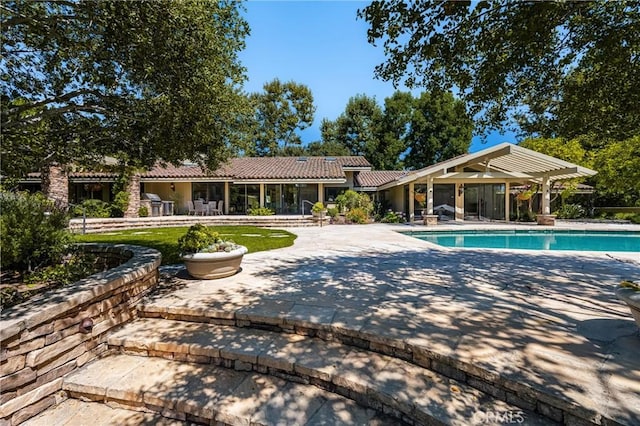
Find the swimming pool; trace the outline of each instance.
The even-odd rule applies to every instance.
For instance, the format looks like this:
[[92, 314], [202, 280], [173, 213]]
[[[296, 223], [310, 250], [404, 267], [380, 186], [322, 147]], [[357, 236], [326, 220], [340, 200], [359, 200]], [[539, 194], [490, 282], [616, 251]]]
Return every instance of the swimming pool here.
[[537, 250], [600, 251], [619, 252], [640, 252], [640, 232], [628, 231], [593, 231], [559, 230], [470, 230], [468, 231], [428, 231], [407, 233], [411, 236], [446, 247], [471, 248], [487, 248]]

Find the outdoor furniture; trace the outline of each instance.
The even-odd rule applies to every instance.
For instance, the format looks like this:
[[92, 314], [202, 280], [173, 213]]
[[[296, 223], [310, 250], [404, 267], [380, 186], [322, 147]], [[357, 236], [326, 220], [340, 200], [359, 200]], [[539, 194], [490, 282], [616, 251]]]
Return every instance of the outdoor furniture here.
[[207, 211], [203, 201], [201, 200], [194, 200], [193, 202], [195, 211], [194, 215], [205, 215]]
[[[219, 215], [223, 213], [222, 210], [223, 205], [224, 207], [224, 202], [225, 201], [221, 200], [216, 203], [217, 202], [213, 201], [213, 209], [212, 207], [209, 211], [209, 214], [212, 214]], [[217, 208], [216, 206], [217, 203]]]
[[195, 209], [193, 201], [189, 200], [187, 201], [188, 215], [195, 215], [196, 210]]
[[207, 207], [207, 213], [208, 215], [212, 215], [215, 214], [217, 203], [216, 201], [209, 201], [206, 207]]

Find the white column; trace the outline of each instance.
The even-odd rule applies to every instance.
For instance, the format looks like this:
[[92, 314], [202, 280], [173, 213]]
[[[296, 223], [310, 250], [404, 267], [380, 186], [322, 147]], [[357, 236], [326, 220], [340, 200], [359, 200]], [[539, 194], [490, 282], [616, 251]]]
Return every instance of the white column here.
[[546, 174], [543, 178], [542, 185], [542, 213], [546, 215], [550, 215], [550, 191], [549, 178]]
[[427, 185], [426, 204], [427, 214], [429, 215], [433, 215], [433, 203], [434, 199], [433, 188], [433, 179], [434, 178], [430, 177], [427, 180]]
[[408, 216], [409, 222], [413, 221], [415, 216], [414, 207], [414, 198], [415, 183], [410, 181], [409, 186], [409, 209]]
[[505, 186], [505, 221], [508, 222], [510, 221], [510, 183], [506, 181]]
[[324, 185], [323, 183], [319, 183], [318, 186], [318, 201], [325, 203], [324, 202]]
[[224, 212], [225, 214], [229, 214], [230, 194], [229, 182], [225, 182], [224, 185]]
[[264, 183], [260, 183], [259, 186], [259, 202], [260, 207], [265, 207], [265, 185]]
[[455, 221], [464, 221], [464, 192], [463, 194], [464, 187], [462, 183], [455, 183]]

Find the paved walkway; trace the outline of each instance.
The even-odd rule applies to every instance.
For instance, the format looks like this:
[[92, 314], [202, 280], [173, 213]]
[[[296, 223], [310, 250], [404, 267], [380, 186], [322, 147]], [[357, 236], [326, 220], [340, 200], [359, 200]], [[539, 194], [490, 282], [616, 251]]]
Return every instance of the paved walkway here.
[[266, 317], [285, 316], [399, 339], [478, 366], [612, 418], [623, 424], [640, 424], [640, 335], [627, 307], [615, 298], [615, 286], [623, 279], [640, 280], [640, 254], [472, 250], [445, 249], [396, 232], [416, 228], [400, 225], [353, 225], [290, 229], [299, 236], [293, 247], [246, 255], [241, 273], [221, 280], [203, 281], [188, 279], [181, 267], [167, 267], [164, 272], [177, 275], [170, 290], [156, 295], [153, 305], [209, 311], [262, 314]]

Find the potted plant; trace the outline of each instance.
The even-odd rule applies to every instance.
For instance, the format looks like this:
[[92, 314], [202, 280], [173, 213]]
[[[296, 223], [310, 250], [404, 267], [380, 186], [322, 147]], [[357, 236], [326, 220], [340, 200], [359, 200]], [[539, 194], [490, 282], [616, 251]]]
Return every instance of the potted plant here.
[[323, 215], [326, 214], [327, 210], [322, 202], [318, 201], [312, 207], [311, 211], [314, 218], [322, 218]]
[[179, 249], [187, 270], [190, 275], [196, 278], [203, 279], [214, 279], [221, 278], [233, 275], [239, 270], [243, 255], [247, 252], [247, 248], [230, 241], [225, 241], [220, 238], [218, 233], [213, 231], [202, 224], [197, 224], [190, 227], [185, 235], [179, 238], [178, 243]]
[[623, 300], [629, 306], [632, 315], [635, 320], [636, 324], [640, 327], [640, 284], [629, 281], [622, 281], [620, 285], [616, 288], [616, 293], [619, 299]]

